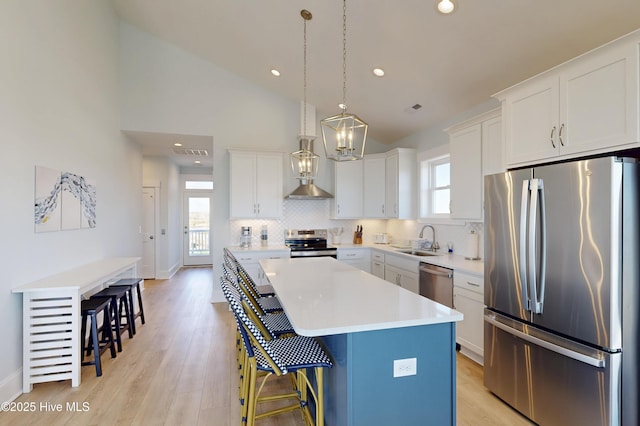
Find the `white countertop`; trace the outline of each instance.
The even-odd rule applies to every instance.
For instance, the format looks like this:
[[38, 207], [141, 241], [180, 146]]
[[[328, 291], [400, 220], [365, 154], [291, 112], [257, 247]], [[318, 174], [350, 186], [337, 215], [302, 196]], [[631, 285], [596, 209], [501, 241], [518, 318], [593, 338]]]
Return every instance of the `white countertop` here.
[[310, 336], [319, 336], [387, 329], [461, 321], [464, 317], [461, 313], [346, 264], [329, 257], [318, 258], [266, 259], [260, 260], [260, 264], [272, 286], [296, 332], [301, 335]]
[[370, 248], [379, 250], [396, 255], [404, 256], [424, 262], [476, 275], [483, 277], [484, 275], [484, 260], [471, 260], [467, 259], [463, 256], [454, 254], [443, 253], [433, 256], [417, 256], [399, 252], [398, 249], [390, 245], [378, 244], [369, 245]]
[[81, 292], [85, 287], [90, 286], [99, 281], [108, 279], [133, 267], [141, 259], [137, 257], [117, 257], [115, 258], [108, 258], [87, 264], [29, 283], [20, 286], [12, 289], [12, 293], [20, 293], [40, 291], [59, 290], [68, 290], [77, 289]]
[[270, 245], [264, 246], [257, 244], [259, 245], [253, 245], [250, 247], [230, 246], [226, 247], [233, 253], [244, 252], [253, 252], [276, 251], [290, 251], [289, 247], [285, 245]]

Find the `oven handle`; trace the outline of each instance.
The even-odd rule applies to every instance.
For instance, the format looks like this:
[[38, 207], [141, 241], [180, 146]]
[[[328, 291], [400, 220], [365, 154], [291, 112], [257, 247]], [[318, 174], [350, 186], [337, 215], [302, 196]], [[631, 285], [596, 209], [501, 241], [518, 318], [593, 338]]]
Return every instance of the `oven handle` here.
[[291, 258], [298, 257], [326, 257], [328, 256], [333, 257], [337, 257], [337, 250], [324, 250], [302, 251], [294, 251], [292, 250], [290, 254]]

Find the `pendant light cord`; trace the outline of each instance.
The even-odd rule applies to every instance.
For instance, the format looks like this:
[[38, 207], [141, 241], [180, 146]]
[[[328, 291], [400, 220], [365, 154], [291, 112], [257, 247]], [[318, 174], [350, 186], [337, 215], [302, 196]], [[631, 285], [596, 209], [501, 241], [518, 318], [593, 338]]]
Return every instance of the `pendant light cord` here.
[[343, 107], [343, 112], [346, 112], [347, 107], [346, 100], [346, 91], [347, 69], [347, 54], [346, 35], [347, 27], [346, 14], [347, 8], [346, 4], [346, 0], [343, 0], [343, 103], [342, 101]]
[[308, 19], [304, 18], [304, 36], [303, 63], [304, 61], [303, 68], [303, 135], [306, 139], [307, 134], [306, 130], [307, 118], [307, 20]]

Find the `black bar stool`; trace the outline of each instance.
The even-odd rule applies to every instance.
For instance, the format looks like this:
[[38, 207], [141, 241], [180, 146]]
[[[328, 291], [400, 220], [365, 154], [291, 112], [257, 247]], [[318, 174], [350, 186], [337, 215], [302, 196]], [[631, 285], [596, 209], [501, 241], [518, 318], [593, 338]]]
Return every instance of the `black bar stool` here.
[[[135, 318], [141, 317], [141, 324], [145, 324], [145, 319], [142, 299], [142, 295], [140, 289], [140, 285], [144, 278], [125, 278], [127, 279], [122, 279], [109, 286], [112, 287], [126, 287], [129, 293], [130, 309], [129, 309], [132, 314], [132, 330], [135, 335], [136, 332]], [[139, 309], [136, 313], [133, 301], [133, 296], [134, 288], [137, 294], [138, 306]]]
[[[108, 287], [91, 296], [91, 298], [97, 297], [100, 298], [106, 297], [110, 298], [111, 304], [111, 318], [113, 325], [112, 327], [115, 334], [118, 352], [122, 352], [122, 344], [121, 337], [125, 330], [128, 330], [129, 336], [131, 339], [133, 336], [132, 330], [131, 311], [129, 310], [130, 304], [128, 295], [128, 291], [124, 288], [118, 287]], [[123, 314], [126, 322], [122, 322]]]
[[[102, 374], [101, 361], [100, 356], [108, 349], [110, 349], [112, 359], [116, 357], [116, 353], [113, 334], [110, 325], [112, 320], [110, 306], [111, 298], [107, 297], [91, 297], [93, 298], [81, 301], [81, 312], [82, 316], [81, 335], [82, 339], [81, 358], [81, 365], [95, 365], [96, 374], [99, 378]], [[103, 312], [102, 340], [99, 339], [98, 332], [98, 317], [99, 312]], [[86, 337], [87, 320], [89, 320], [91, 329], [90, 344], [87, 346]], [[93, 351], [94, 355], [93, 361], [84, 362], [85, 354], [85, 350], [88, 357]]]

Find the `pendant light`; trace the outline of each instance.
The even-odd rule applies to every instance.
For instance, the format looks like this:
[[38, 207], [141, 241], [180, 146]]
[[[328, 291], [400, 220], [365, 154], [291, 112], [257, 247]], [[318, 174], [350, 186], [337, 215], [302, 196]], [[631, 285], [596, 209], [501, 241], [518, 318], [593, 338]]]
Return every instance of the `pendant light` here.
[[313, 152], [313, 141], [316, 137], [307, 135], [307, 100], [306, 96], [307, 88], [307, 80], [306, 76], [307, 64], [307, 34], [306, 30], [307, 22], [312, 19], [312, 14], [307, 10], [302, 9], [300, 13], [303, 19], [304, 26], [303, 75], [303, 101], [302, 108], [303, 112], [302, 121], [302, 134], [300, 137], [300, 150], [290, 154], [291, 165], [294, 177], [301, 180], [301, 183], [305, 183], [309, 180], [315, 179], [318, 170], [319, 156]]
[[321, 128], [326, 157], [335, 161], [361, 160], [364, 156], [364, 154], [368, 125], [362, 120], [354, 114], [347, 113], [346, 94], [346, 70], [347, 66], [346, 62], [347, 58], [346, 31], [346, 0], [343, 0], [343, 92], [342, 103], [339, 105], [342, 110], [340, 114], [321, 120]]

